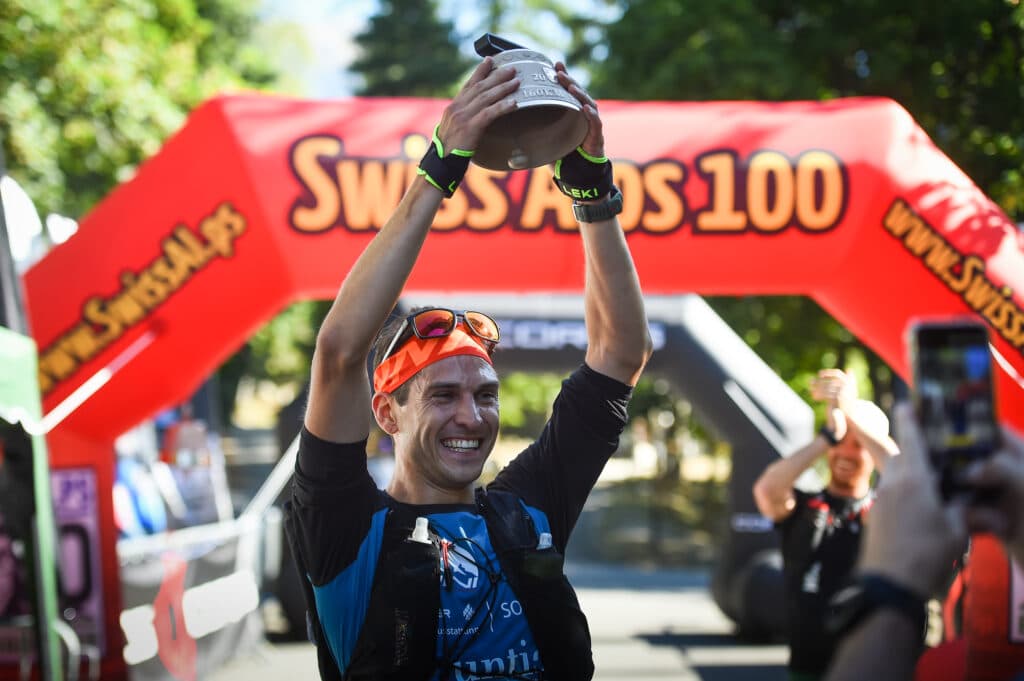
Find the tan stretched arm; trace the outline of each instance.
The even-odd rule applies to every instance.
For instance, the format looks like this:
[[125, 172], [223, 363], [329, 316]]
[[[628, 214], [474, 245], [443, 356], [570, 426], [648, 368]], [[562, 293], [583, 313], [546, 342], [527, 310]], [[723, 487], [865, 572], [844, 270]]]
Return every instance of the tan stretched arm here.
[[800, 475], [828, 450], [829, 444], [822, 435], [817, 434], [813, 440], [789, 456], [774, 462], [767, 467], [754, 484], [753, 493], [756, 506], [763, 515], [775, 521], [779, 521], [790, 515], [794, 509], [795, 501], [793, 486]]
[[845, 408], [841, 405], [845, 415], [848, 428], [850, 428], [856, 438], [870, 454], [879, 473], [883, 473], [891, 457], [899, 455], [899, 449], [895, 441], [885, 433], [876, 432], [858, 420], [856, 408]]
[[[312, 365], [310, 396], [304, 423], [308, 430], [322, 439], [335, 442], [356, 442], [368, 436], [371, 394], [366, 375], [366, 361], [375, 337], [396, 303], [420, 252], [442, 198], [442, 193], [418, 175], [394, 212], [357, 260], [345, 278], [318, 334]], [[510, 95], [518, 86], [513, 68], [494, 69], [492, 59], [484, 60], [445, 110], [437, 133], [446, 149], [474, 149], [483, 131], [494, 119], [511, 111], [516, 105]]]
[[899, 454], [899, 449], [894, 440], [885, 432], [878, 431], [880, 424], [861, 409], [865, 406], [864, 401], [858, 399], [856, 379], [852, 372], [835, 369], [826, 369], [819, 372], [812, 384], [812, 396], [828, 402], [832, 408], [840, 410], [846, 426], [858, 441], [870, 454], [879, 473], [883, 472], [891, 457]]
[[[585, 361], [590, 368], [629, 385], [636, 385], [650, 355], [652, 347], [639, 278], [623, 232], [617, 219], [613, 217], [596, 223], [579, 223], [585, 254], [584, 310], [588, 339]], [[589, 126], [588, 133], [581, 146], [591, 156], [601, 157], [605, 155], [602, 124], [594, 101], [565, 71], [560, 62], [556, 67], [560, 82], [582, 103]]]

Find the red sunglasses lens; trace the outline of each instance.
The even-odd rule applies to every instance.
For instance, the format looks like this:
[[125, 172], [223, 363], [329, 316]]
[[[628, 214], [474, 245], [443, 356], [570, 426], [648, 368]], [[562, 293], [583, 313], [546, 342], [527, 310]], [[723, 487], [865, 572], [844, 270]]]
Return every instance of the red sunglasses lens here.
[[455, 324], [455, 316], [452, 311], [440, 309], [434, 309], [421, 312], [415, 315], [413, 321], [417, 335], [422, 338], [428, 338], [446, 335], [451, 332]]
[[499, 337], [499, 332], [498, 327], [494, 320], [484, 314], [476, 312], [466, 312], [465, 317], [467, 324], [471, 326], [476, 335], [484, 339], [497, 342]]

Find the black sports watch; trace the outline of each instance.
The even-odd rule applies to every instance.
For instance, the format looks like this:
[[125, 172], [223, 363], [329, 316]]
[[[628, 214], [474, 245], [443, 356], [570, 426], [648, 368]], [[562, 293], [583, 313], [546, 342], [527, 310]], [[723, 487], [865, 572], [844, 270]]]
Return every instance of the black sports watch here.
[[621, 190], [613, 184], [611, 192], [605, 200], [600, 203], [592, 204], [586, 204], [573, 201], [572, 206], [575, 217], [579, 222], [591, 223], [606, 220], [622, 212], [623, 206], [623, 198]]
[[819, 430], [819, 434], [832, 446], [836, 446], [839, 442], [834, 431], [828, 428], [827, 424], [823, 424]]
[[914, 592], [881, 575], [873, 574], [861, 575], [853, 584], [840, 590], [830, 600], [825, 622], [826, 629], [832, 634], [840, 636], [850, 632], [871, 613], [881, 608], [891, 608], [909, 619], [921, 636], [921, 642], [923, 646], [927, 623], [927, 610], [926, 601]]

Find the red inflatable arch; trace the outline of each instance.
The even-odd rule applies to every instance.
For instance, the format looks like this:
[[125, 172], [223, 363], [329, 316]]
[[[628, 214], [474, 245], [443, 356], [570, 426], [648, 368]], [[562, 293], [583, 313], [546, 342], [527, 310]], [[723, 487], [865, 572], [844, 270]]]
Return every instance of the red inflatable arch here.
[[[55, 467], [94, 466], [102, 489], [111, 489], [114, 438], [160, 410], [181, 401], [273, 315], [297, 299], [332, 297], [344, 274], [398, 202], [445, 102], [425, 99], [353, 99], [315, 102], [256, 95], [217, 98], [200, 107], [161, 151], [87, 215], [73, 239], [56, 248], [24, 276], [32, 329], [40, 348], [40, 377], [46, 412], [73, 406], [82, 385], [101, 386], [48, 435]], [[989, 322], [1000, 365], [998, 388], [1002, 418], [1024, 430], [1024, 238], [1014, 224], [937, 148], [902, 107], [886, 99], [855, 99], [820, 103], [601, 103], [607, 143], [626, 202], [621, 217], [646, 293], [803, 294], [812, 297], [906, 378], [903, 331], [915, 315], [977, 312]], [[408, 287], [418, 291], [580, 291], [583, 277], [581, 248], [567, 201], [555, 191], [548, 168], [494, 174], [473, 166], [457, 196], [445, 203]], [[994, 670], [1022, 657], [1009, 612], [1016, 605], [1007, 565], [994, 542], [976, 542], [974, 575], [986, 575], [971, 587], [967, 616], [969, 659], [980, 679], [982, 651]], [[101, 495], [104, 563], [117, 565], [110, 495]], [[107, 569], [107, 633], [118, 641], [117, 574]], [[110, 679], [123, 667], [114, 644], [104, 666]]]

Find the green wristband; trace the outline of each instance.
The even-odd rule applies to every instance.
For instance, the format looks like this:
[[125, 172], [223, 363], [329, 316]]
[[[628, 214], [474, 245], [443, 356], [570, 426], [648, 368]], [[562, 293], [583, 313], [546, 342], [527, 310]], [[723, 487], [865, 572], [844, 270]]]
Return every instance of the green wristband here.
[[612, 164], [607, 157], [595, 157], [584, 151], [582, 147], [577, 148], [555, 163], [554, 180], [561, 192], [575, 200], [598, 200], [612, 193], [613, 184]]
[[441, 191], [446, 198], [451, 198], [464, 176], [474, 152], [460, 149], [452, 149], [450, 154], [445, 154], [443, 145], [438, 135], [439, 123], [434, 129], [431, 143], [419, 164], [417, 174], [422, 176], [431, 184]]

